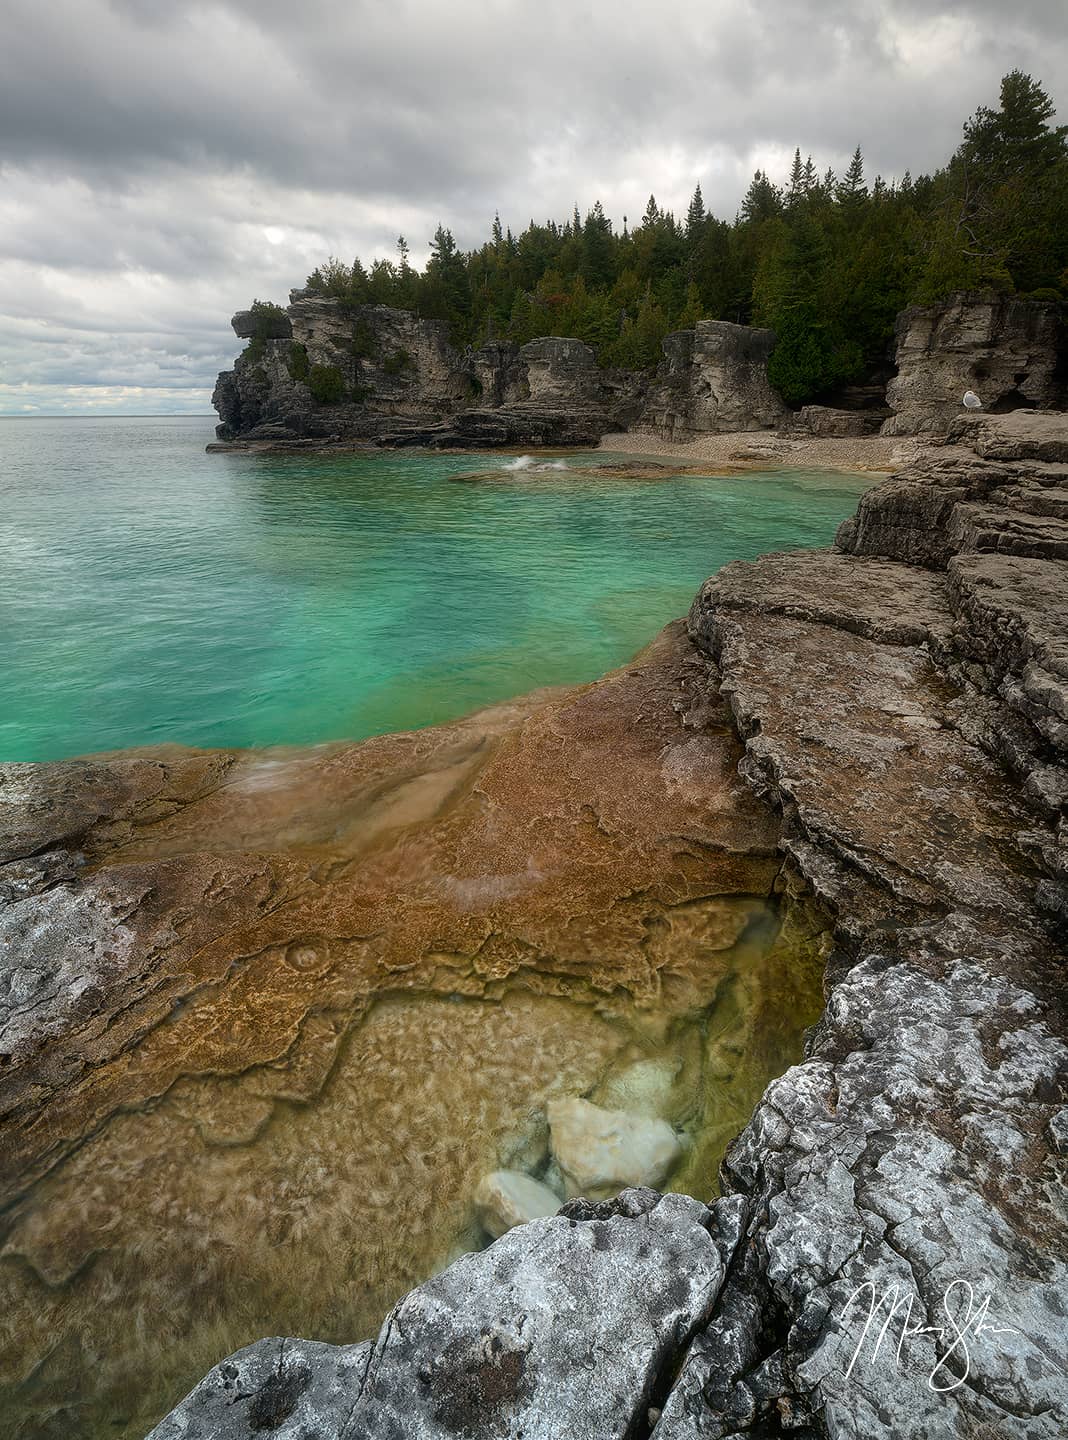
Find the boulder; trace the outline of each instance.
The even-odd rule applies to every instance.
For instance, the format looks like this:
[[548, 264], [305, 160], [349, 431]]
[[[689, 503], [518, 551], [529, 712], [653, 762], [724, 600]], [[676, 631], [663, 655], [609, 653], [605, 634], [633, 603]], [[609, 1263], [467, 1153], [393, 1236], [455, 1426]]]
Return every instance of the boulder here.
[[191, 1394], [151, 1432], [150, 1440], [246, 1440], [266, 1434], [273, 1440], [300, 1440], [341, 1434], [365, 1379], [373, 1348], [371, 1342], [341, 1346], [278, 1336], [256, 1342], [221, 1361], [197, 1386]]
[[556, 1214], [563, 1201], [546, 1185], [520, 1171], [502, 1170], [493, 1172], [483, 1178], [475, 1192], [475, 1205], [478, 1218], [483, 1227], [493, 1238], [497, 1238], [516, 1226]]
[[582, 1099], [573, 1097], [551, 1101], [547, 1109], [552, 1150], [570, 1196], [606, 1197], [628, 1185], [662, 1185], [681, 1157], [683, 1148], [676, 1133], [665, 1121], [629, 1112], [607, 1110]]

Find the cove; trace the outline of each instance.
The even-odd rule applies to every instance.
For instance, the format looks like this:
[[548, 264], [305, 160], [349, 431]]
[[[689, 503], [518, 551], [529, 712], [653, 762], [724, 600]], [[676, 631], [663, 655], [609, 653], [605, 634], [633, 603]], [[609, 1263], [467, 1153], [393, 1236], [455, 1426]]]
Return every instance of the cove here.
[[[401, 452], [361, 455], [205, 455], [206, 420], [173, 419], [5, 421], [0, 427], [0, 629], [5, 636], [4, 697], [0, 710], [0, 760], [45, 760], [141, 745], [250, 746], [317, 743], [433, 724], [541, 686], [589, 681], [625, 660], [688, 606], [699, 583], [723, 563], [773, 550], [827, 544], [871, 478], [818, 472], [682, 476], [663, 483], [514, 472], [499, 484], [451, 484], [448, 476], [487, 467], [487, 456]], [[569, 465], [605, 455], [564, 457]]]
[[[676, 623], [626, 666], [592, 685], [543, 691], [441, 726], [323, 747], [212, 752], [167, 746], [88, 761], [9, 767], [3, 780], [13, 900], [0, 915], [0, 943], [18, 948], [20, 993], [48, 1001], [19, 1007], [7, 1027], [0, 1154], [0, 1411], [32, 1433], [139, 1440], [214, 1362], [269, 1332], [348, 1343], [374, 1334], [397, 1299], [459, 1254], [487, 1244], [476, 1200], [483, 1177], [506, 1168], [567, 1193], [552, 1106], [585, 1103], [634, 1124], [671, 1127], [678, 1149], [658, 1184], [709, 1198], [720, 1160], [768, 1082], [800, 1057], [803, 1029], [818, 1017], [828, 924], [809, 898], [784, 886], [777, 820], [737, 775], [742, 749], [704, 659]], [[570, 1157], [590, 1158], [581, 1137]]]
[[[548, 1121], [554, 1102], [582, 1102], [672, 1127], [680, 1148], [664, 1185], [709, 1198], [723, 1153], [769, 1081], [800, 1057], [803, 1031], [819, 1014], [827, 917], [783, 879], [777, 820], [738, 777], [742, 748], [706, 660], [670, 620], [719, 562], [774, 545], [825, 540], [864, 481], [824, 475], [680, 477], [661, 483], [510, 471], [486, 482], [450, 483], [457, 470], [488, 468], [480, 456], [190, 457], [187, 423], [160, 423], [146, 451], [81, 425], [63, 441], [88, 456], [80, 501], [58, 467], [35, 510], [26, 466], [6, 472], [30, 621], [55, 643], [30, 677], [22, 632], [15, 672], [28, 703], [4, 715], [32, 752], [122, 744], [121, 754], [6, 771], [12, 889], [0, 936], [21, 955], [20, 985], [49, 984], [48, 1003], [18, 1007], [8, 1031], [0, 1196], [0, 1408], [32, 1432], [136, 1440], [221, 1356], [270, 1332], [346, 1342], [372, 1335], [398, 1297], [461, 1253], [487, 1244], [475, 1198], [487, 1173], [511, 1168], [565, 1192]], [[183, 748], [235, 732], [253, 748]]]

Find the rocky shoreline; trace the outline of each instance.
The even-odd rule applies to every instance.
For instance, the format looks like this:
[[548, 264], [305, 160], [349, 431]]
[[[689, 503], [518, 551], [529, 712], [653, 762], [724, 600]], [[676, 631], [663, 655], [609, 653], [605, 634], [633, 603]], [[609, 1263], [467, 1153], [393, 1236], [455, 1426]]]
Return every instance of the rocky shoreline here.
[[854, 444], [892, 460], [891, 438], [943, 434], [960, 409], [964, 389], [977, 389], [989, 411], [1029, 407], [1055, 411], [1067, 401], [1064, 321], [1057, 303], [958, 292], [937, 305], [905, 309], [897, 318], [893, 360], [868, 379], [792, 411], [767, 378], [776, 338], [772, 330], [709, 319], [664, 337], [660, 365], [643, 371], [602, 368], [593, 349], [576, 338], [548, 335], [520, 345], [497, 341], [457, 350], [439, 323], [383, 305], [352, 305], [305, 290], [293, 290], [288, 308], [260, 307], [233, 316], [234, 333], [250, 342], [231, 370], [220, 373], [212, 400], [221, 418], [213, 450], [251, 448], [284, 451], [419, 447], [439, 450], [589, 448], [610, 432], [655, 436], [669, 448], [729, 436], [744, 460], [764, 460], [827, 445], [830, 465], [847, 463]]
[[[637, 1190], [601, 1206], [572, 1201], [557, 1218], [532, 1221], [418, 1289], [391, 1314], [376, 1341], [337, 1350], [300, 1341], [264, 1341], [218, 1367], [155, 1432], [157, 1440], [247, 1436], [268, 1426], [278, 1437], [463, 1435], [721, 1437], [788, 1435], [922, 1440], [961, 1435], [1057, 1440], [1068, 1428], [1063, 1159], [1068, 1143], [1064, 1090], [1063, 948], [1068, 888], [1065, 806], [1068, 799], [1068, 429], [1061, 418], [1023, 415], [958, 423], [947, 445], [866, 495], [832, 552], [787, 554], [728, 566], [701, 590], [688, 621], [695, 652], [710, 662], [708, 703], [726, 698], [745, 750], [739, 773], [780, 822], [785, 884], [816, 896], [833, 919], [826, 1008], [802, 1062], [770, 1086], [722, 1166], [724, 1197], [708, 1205]], [[875, 1302], [879, 1317], [865, 1339], [864, 1320]]]
[[[720, 1199], [629, 1189], [613, 1201], [574, 1200], [454, 1263], [395, 1304], [376, 1339], [354, 1344], [265, 1339], [218, 1365], [153, 1433], [157, 1439], [482, 1436], [713, 1437], [1002, 1437], [1059, 1440], [1068, 1429], [1066, 1265], [1063, 962], [1068, 900], [1068, 428], [1064, 416], [1018, 413], [955, 422], [948, 439], [866, 494], [832, 549], [730, 564], [702, 587], [688, 619], [631, 666], [595, 686], [521, 701], [451, 726], [273, 761], [183, 750], [5, 771], [1, 920], [5, 982], [6, 1347], [22, 1366], [8, 1403], [33, 1404], [49, 1372], [59, 1292], [73, 1277], [119, 1280], [118, 1196], [92, 1192], [107, 1173], [129, 1192], [167, 1193], [145, 1150], [161, 1136], [186, 1187], [163, 1223], [188, 1248], [199, 1206], [226, 1206], [248, 1144], [277, 1143], [294, 1112], [294, 1143], [323, 1165], [339, 1132], [321, 1146], [306, 1101], [338, 1084], [348, 1033], [377, 991], [500, 996], [514, 982], [545, 1004], [588, 991], [602, 1005], [663, 991], [692, 1015], [714, 954], [730, 952], [743, 910], [773, 898], [782, 922], [775, 960], [783, 979], [821, 959], [827, 1005], [799, 1062], [768, 1087], [722, 1162]], [[384, 1213], [401, 1237], [449, 1199], [432, 1170], [404, 1213]], [[311, 1294], [347, 1270], [335, 1228], [300, 1283]], [[78, 986], [46, 985], [43, 978], [75, 957]], [[53, 1398], [50, 1412], [68, 1434], [72, 1411]], [[339, 1121], [356, 1092], [339, 1087]], [[883, 1305], [865, 1340], [871, 1298]]]

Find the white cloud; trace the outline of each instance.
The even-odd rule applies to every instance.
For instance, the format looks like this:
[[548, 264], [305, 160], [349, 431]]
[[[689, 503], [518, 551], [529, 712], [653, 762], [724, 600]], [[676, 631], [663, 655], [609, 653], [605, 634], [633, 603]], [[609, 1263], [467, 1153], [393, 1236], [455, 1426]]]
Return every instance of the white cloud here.
[[159, 5], [153, 0], [8, 0], [0, 68], [0, 122], [5, 138], [0, 205], [0, 412], [19, 413], [21, 405], [197, 409], [238, 349], [227, 320], [254, 297], [282, 301], [327, 254], [391, 255], [400, 231], [420, 262], [439, 219], [467, 246], [483, 240], [495, 209], [512, 228], [600, 200], [616, 222], [640, 217], [650, 193], [680, 213], [698, 181], [713, 212], [732, 218], [754, 168], [784, 171], [796, 145], [839, 170], [860, 142], [871, 174], [929, 170], [947, 158], [976, 104], [995, 101], [1000, 74], [1018, 63], [1068, 103], [1068, 19], [1059, 0], [1026, 0], [1007, 13], [999, 0], [851, 0], [679, 0], [669, 13], [651, 3], [497, 0], [336, 4], [334, 0], [223, 0]]

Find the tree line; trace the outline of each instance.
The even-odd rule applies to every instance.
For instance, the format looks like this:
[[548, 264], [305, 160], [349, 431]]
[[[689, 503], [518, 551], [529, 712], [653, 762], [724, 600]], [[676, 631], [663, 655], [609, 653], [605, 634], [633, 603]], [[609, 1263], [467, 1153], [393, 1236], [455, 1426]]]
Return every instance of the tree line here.
[[474, 251], [461, 252], [448, 228], [438, 226], [425, 269], [415, 270], [402, 236], [394, 259], [348, 265], [333, 257], [307, 278], [308, 289], [352, 306], [378, 302], [442, 321], [457, 345], [558, 335], [576, 337], [595, 347], [602, 365], [641, 369], [659, 363], [664, 335], [708, 318], [774, 327], [779, 339], [768, 370], [787, 402], [798, 404], [875, 373], [885, 361], [897, 313], [908, 303], [936, 301], [961, 288], [1068, 301], [1068, 126], [1054, 126], [1055, 106], [1040, 84], [1016, 69], [1002, 79], [998, 108], [980, 107], [964, 125], [962, 142], [947, 164], [933, 174], [868, 183], [859, 146], [843, 176], [818, 169], [796, 149], [791, 172], [780, 184], [758, 170], [732, 222], [709, 214], [698, 185], [683, 219], [659, 207], [652, 195], [640, 222], [616, 228], [599, 203], [563, 222], [531, 223], [517, 236], [495, 216], [488, 240]]

